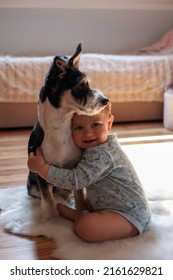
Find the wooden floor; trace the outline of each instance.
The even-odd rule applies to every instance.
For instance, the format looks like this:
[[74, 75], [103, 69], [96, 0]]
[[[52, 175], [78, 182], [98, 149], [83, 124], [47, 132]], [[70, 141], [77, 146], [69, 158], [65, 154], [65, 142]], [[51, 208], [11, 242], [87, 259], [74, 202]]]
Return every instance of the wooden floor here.
[[[0, 188], [16, 187], [25, 185], [28, 171], [26, 163], [27, 161], [27, 144], [29, 135], [31, 130], [29, 129], [15, 129], [11, 130], [0, 130]], [[5, 232], [0, 228], [0, 259], [13, 259], [34, 260], [38, 259], [42, 260], [45, 259], [52, 259], [51, 255], [54, 245], [52, 241], [42, 237], [29, 237], [29, 238], [18, 236]], [[122, 145], [126, 144], [141, 143], [146, 143], [168, 141], [173, 141], [173, 132], [164, 129], [161, 122], [149, 122], [147, 123], [127, 123], [114, 125], [112, 130], [117, 133], [119, 140]]]

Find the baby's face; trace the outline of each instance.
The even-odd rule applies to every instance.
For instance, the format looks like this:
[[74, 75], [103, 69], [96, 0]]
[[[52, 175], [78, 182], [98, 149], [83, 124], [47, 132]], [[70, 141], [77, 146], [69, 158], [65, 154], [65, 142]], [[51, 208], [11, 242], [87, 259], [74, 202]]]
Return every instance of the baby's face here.
[[104, 113], [100, 113], [100, 114], [92, 116], [80, 115], [74, 114], [72, 121], [72, 136], [75, 144], [80, 148], [85, 149], [89, 148], [94, 147], [105, 142], [107, 140], [109, 129], [110, 131], [110, 117]]

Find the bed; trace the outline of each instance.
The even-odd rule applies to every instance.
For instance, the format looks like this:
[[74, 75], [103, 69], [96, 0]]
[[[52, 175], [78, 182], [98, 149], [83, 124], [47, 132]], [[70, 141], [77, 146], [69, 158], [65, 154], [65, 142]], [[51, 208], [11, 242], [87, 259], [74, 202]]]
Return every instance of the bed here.
[[[82, 54], [81, 58], [80, 69], [86, 73], [93, 88], [99, 88], [109, 98], [112, 103], [112, 111], [116, 122], [139, 121], [145, 121], [162, 120], [163, 116], [163, 99], [165, 88], [173, 83], [173, 48], [155, 52], [141, 51], [136, 53], [124, 54], [116, 54], [112, 55], [106, 54], [86, 53]], [[7, 55], [0, 55], [0, 128], [25, 127], [32, 127], [37, 117], [37, 104], [39, 92], [44, 80], [46, 74], [53, 60], [53, 56], [35, 57], [19, 57]]]

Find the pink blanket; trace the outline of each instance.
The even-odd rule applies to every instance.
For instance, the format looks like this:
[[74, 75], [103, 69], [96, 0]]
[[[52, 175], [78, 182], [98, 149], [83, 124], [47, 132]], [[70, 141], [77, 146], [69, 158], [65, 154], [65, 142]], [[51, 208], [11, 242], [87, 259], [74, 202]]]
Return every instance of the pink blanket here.
[[160, 40], [153, 44], [148, 47], [142, 49], [142, 50], [149, 51], [158, 52], [164, 50], [170, 49], [173, 48], [173, 29], [172, 29], [166, 33]]

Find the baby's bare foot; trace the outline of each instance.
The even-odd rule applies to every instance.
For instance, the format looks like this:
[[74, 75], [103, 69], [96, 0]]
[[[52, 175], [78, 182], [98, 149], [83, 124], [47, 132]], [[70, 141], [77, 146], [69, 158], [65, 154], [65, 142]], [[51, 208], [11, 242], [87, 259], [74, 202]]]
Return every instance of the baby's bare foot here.
[[83, 212], [82, 211], [76, 210], [65, 205], [59, 203], [58, 205], [57, 203], [57, 209], [59, 213], [59, 214], [68, 219], [72, 221], [75, 221], [80, 218], [83, 214]]

